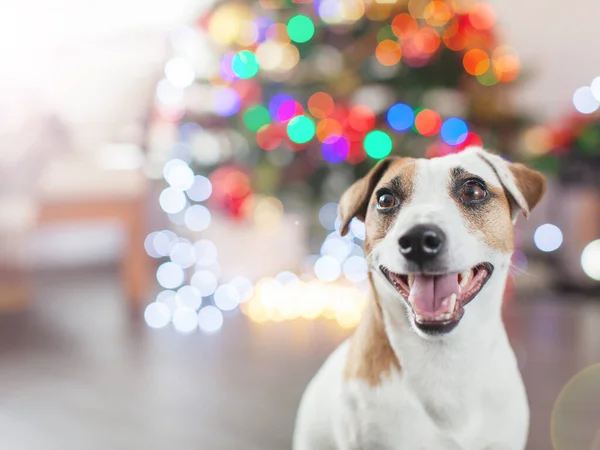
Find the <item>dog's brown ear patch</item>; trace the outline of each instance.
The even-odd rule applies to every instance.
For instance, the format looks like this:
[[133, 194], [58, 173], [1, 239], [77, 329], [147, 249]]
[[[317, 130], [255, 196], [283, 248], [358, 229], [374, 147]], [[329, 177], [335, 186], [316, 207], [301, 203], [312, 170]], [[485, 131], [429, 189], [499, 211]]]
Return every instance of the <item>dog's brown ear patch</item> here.
[[509, 167], [515, 179], [516, 184], [526, 201], [530, 212], [539, 202], [545, 193], [546, 185], [545, 177], [540, 173], [520, 163], [512, 163]]
[[369, 303], [364, 312], [361, 320], [350, 341], [350, 345], [343, 377], [347, 380], [363, 380], [370, 386], [376, 386], [380, 384], [386, 375], [391, 373], [393, 369], [400, 370], [400, 363], [391, 346], [385, 330], [380, 308], [378, 302], [374, 301]]
[[347, 189], [342, 196], [339, 205], [339, 216], [341, 223], [341, 227], [340, 232], [343, 236], [347, 234], [351, 220], [355, 217], [364, 222], [369, 202], [370, 196], [382, 175], [388, 168], [392, 162], [400, 158], [394, 157], [389, 157], [380, 162], [364, 177], [358, 180]]

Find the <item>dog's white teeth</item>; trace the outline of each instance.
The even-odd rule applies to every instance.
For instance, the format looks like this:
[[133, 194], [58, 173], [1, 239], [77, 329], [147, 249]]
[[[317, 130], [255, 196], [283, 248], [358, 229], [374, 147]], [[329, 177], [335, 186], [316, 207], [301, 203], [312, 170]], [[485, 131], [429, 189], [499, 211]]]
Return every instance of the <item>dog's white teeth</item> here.
[[449, 303], [447, 310], [449, 312], [446, 314], [450, 314], [454, 311], [456, 303], [457, 298], [456, 294], [452, 294], [449, 299], [448, 303]]
[[415, 275], [413, 274], [409, 274], [408, 277], [408, 282], [409, 288], [412, 288], [413, 283], [414, 285]]
[[464, 288], [470, 281], [470, 280], [472, 272], [470, 269], [465, 271], [460, 274], [461, 279], [460, 284], [460, 288]]

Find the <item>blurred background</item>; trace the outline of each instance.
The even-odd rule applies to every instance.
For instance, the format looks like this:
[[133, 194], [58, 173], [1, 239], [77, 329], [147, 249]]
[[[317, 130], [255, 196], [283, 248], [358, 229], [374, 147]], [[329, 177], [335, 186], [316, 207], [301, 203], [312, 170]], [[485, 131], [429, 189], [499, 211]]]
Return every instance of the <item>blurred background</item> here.
[[132, 449], [289, 450], [294, 418], [302, 390], [328, 354], [353, 331], [368, 296], [362, 222], [354, 221], [346, 238], [338, 235], [337, 202], [344, 189], [388, 154], [433, 157], [460, 151], [469, 145], [481, 145], [544, 171], [549, 180], [548, 194], [528, 221], [519, 221], [513, 271], [505, 295], [505, 321], [527, 385], [533, 415], [528, 449], [600, 449], [600, 209], [600, 54], [597, 50], [597, 27], [600, 5], [596, 1], [518, 0], [221, 0], [104, 0], [30, 0], [0, 4], [0, 133], [3, 144], [0, 157], [0, 434], [6, 450]]

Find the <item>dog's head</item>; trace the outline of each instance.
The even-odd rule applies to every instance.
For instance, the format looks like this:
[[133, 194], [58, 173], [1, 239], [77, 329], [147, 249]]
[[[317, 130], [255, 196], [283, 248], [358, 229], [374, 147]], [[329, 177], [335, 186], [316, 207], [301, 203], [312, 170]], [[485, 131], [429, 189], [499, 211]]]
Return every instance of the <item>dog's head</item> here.
[[[355, 217], [365, 222], [366, 228], [365, 250], [370, 264], [371, 278], [385, 313], [406, 312], [413, 328], [421, 336], [443, 335], [453, 330], [465, 315], [465, 319], [481, 321], [498, 311], [513, 248], [513, 225], [520, 210], [526, 217], [541, 198], [545, 189], [545, 180], [541, 174], [522, 165], [508, 162], [479, 148], [470, 148], [460, 153], [433, 159], [389, 158], [382, 161], [366, 176], [355, 183], [344, 193], [340, 202], [341, 234], [347, 233], [350, 221]], [[483, 298], [489, 287], [501, 291], [495, 294], [496, 304]]]

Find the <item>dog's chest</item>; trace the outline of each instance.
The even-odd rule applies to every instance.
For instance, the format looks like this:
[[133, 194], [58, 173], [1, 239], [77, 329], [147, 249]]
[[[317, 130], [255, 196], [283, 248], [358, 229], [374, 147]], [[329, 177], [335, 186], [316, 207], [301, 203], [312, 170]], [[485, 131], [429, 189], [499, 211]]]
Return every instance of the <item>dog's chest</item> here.
[[503, 430], [497, 430], [498, 427], [488, 427], [487, 424], [510, 423], [510, 409], [502, 407], [502, 403], [509, 399], [502, 399], [502, 394], [490, 394], [490, 391], [474, 390], [471, 395], [456, 388], [461, 385], [448, 378], [447, 383], [429, 379], [416, 389], [414, 384], [410, 384], [398, 373], [379, 385], [372, 387], [360, 382], [349, 382], [345, 389], [346, 408], [342, 414], [344, 418], [342, 425], [346, 430], [342, 433], [351, 436], [355, 448], [362, 448], [387, 450], [414, 449], [442, 449], [446, 450], [471, 449], [482, 449], [508, 440]]

